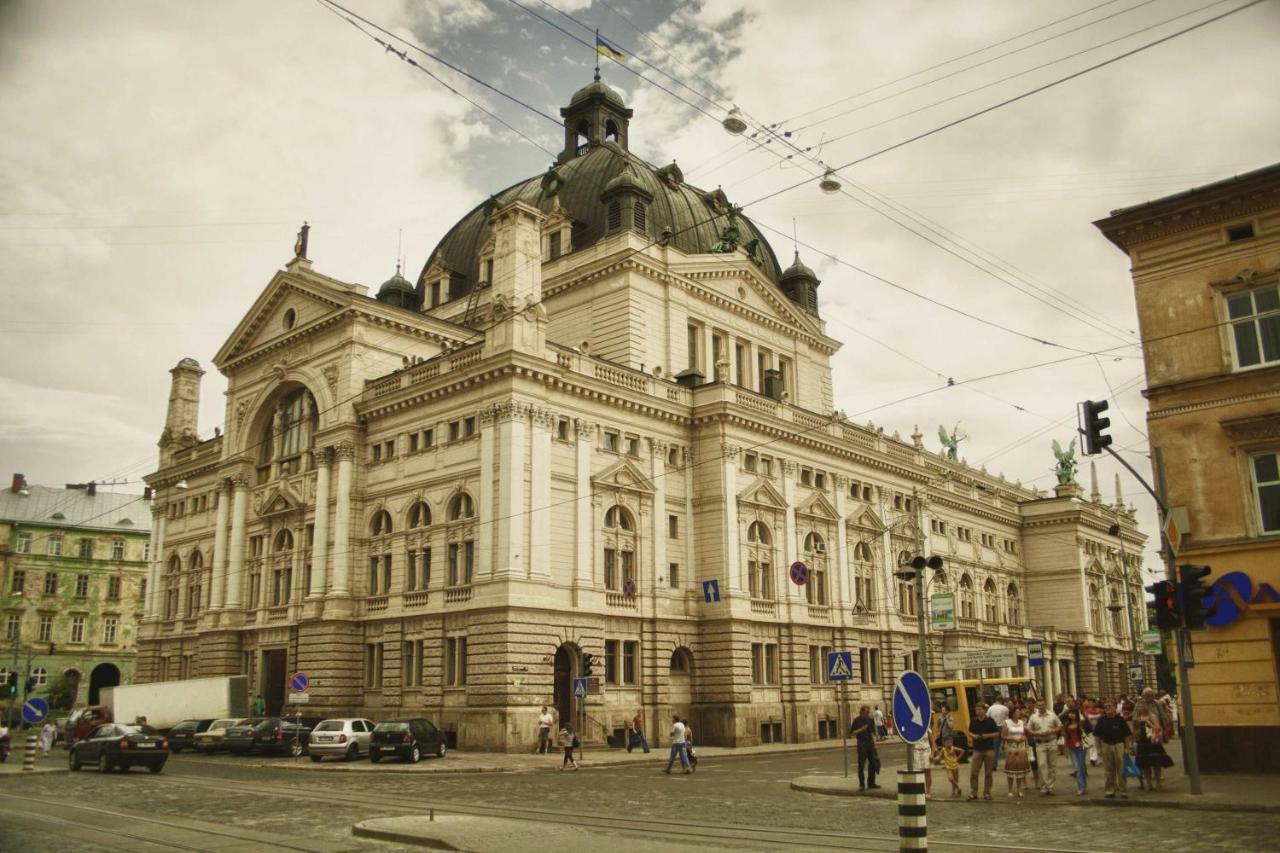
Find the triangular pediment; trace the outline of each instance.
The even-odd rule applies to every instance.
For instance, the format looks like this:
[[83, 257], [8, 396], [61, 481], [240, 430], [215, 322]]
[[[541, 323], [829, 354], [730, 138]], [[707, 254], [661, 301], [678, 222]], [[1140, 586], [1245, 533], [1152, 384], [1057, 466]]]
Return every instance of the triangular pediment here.
[[349, 306], [351, 301], [364, 289], [312, 274], [305, 277], [283, 272], [276, 275], [253, 304], [214, 358], [214, 363], [219, 366], [268, 344], [294, 336], [301, 337], [302, 332]]
[[860, 512], [857, 513], [848, 520], [850, 525], [860, 528], [877, 531], [882, 531], [886, 528], [883, 521], [871, 508], [865, 508]]
[[760, 477], [737, 495], [740, 502], [760, 505], [778, 509], [786, 509], [786, 500], [770, 481]]
[[623, 459], [592, 478], [593, 489], [605, 490], [610, 489], [652, 494], [654, 489], [648, 478], [642, 473], [638, 467], [628, 460]]
[[823, 493], [818, 492], [797, 507], [796, 513], [831, 520], [837, 520], [839, 515], [835, 508]]
[[302, 498], [287, 484], [272, 487], [263, 494], [256, 508], [258, 515], [265, 516], [279, 515], [295, 511], [301, 507], [303, 503]]

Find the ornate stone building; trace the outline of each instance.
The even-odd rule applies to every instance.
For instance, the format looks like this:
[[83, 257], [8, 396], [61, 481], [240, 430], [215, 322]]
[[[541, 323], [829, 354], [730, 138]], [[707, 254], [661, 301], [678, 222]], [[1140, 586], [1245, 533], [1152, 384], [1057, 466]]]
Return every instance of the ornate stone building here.
[[[852, 699], [881, 703], [917, 646], [917, 590], [893, 575], [899, 563], [924, 549], [947, 560], [928, 592], [957, 592], [959, 629], [929, 638], [930, 672], [939, 675], [943, 649], [1017, 647], [1045, 639], [1044, 689], [1118, 689], [1130, 631], [1093, 607], [1114, 588], [1138, 595], [1136, 564], [1123, 568], [1116, 549], [1138, 554], [1143, 540], [1128, 509], [1080, 499], [1074, 483], [1048, 497], [926, 450], [919, 434], [905, 440], [835, 414], [830, 356], [839, 348], [819, 315], [818, 278], [798, 260], [784, 271], [766, 240], [723, 196], [687, 185], [675, 163], [657, 169], [629, 153], [630, 109], [599, 81], [576, 93], [565, 110], [566, 146], [552, 170], [500, 192], [466, 215], [433, 250], [415, 285], [396, 274], [376, 292], [317, 273], [304, 249], [272, 280], [212, 361], [228, 380], [225, 433], [201, 441], [195, 434], [201, 368], [189, 359], [177, 365], [157, 472], [154, 559], [140, 677], [248, 673], [278, 709], [292, 669], [312, 675], [312, 712], [429, 715], [471, 747], [527, 749], [541, 704], [571, 713], [571, 684], [591, 655], [600, 688], [586, 699], [587, 738], [615, 732], [642, 707], [653, 729], [674, 710], [690, 718], [704, 743], [739, 744], [838, 737], [836, 692], [820, 666], [826, 649], [856, 650]], [[791, 582], [787, 567], [802, 560], [810, 570], [807, 586]]]

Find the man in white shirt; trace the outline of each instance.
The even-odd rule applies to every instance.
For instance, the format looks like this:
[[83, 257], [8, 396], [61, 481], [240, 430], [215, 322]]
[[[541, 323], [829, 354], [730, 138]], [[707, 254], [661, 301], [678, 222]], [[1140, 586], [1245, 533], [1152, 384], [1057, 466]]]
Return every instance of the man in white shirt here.
[[539, 738], [537, 750], [537, 754], [546, 754], [552, 751], [551, 742], [551, 735], [554, 724], [554, 718], [546, 706], [542, 706], [541, 713], [538, 720], [539, 730]]
[[1062, 725], [1057, 715], [1047, 708], [1044, 700], [1040, 700], [1035, 711], [1030, 717], [1026, 725], [1027, 733], [1035, 751], [1040, 776], [1042, 795], [1052, 796], [1055, 780], [1055, 759], [1057, 755], [1057, 739], [1062, 731]]
[[[996, 723], [998, 731], [1002, 731], [1003, 727], [1009, 716], [1009, 710], [998, 695], [987, 709], [987, 716]], [[993, 759], [996, 767], [1000, 767], [1001, 745], [1001, 739], [998, 733], [994, 740], [994, 750]]]
[[872, 717], [877, 739], [882, 741], [886, 739], [887, 733], [884, 715], [878, 705], [873, 712]]
[[665, 773], [670, 774], [675, 761], [678, 755], [685, 774], [693, 773], [688, 759], [685, 726], [678, 716], [673, 716], [673, 725], [669, 734], [671, 738], [671, 749]]

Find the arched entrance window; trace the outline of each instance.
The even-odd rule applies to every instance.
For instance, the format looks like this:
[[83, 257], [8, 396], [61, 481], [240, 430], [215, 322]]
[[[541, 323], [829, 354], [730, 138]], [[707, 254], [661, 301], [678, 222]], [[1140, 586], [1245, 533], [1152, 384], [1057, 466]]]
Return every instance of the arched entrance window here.
[[809, 578], [806, 587], [806, 597], [809, 604], [826, 605], [830, 603], [827, 581], [827, 569], [826, 546], [824, 538], [818, 532], [810, 532], [805, 536], [803, 552], [805, 561], [809, 568]]
[[475, 507], [471, 496], [465, 492], [459, 492], [452, 497], [448, 505], [446, 514], [447, 518], [446, 536], [448, 543], [448, 557], [447, 578], [448, 586], [453, 587], [469, 585], [472, 580], [475, 557], [474, 529]]
[[314, 398], [305, 387], [296, 387], [283, 394], [273, 407], [259, 437], [259, 484], [274, 476], [287, 476], [303, 470], [303, 456], [313, 448], [313, 439], [318, 423], [318, 412]]
[[749, 591], [752, 598], [771, 600], [774, 598], [772, 533], [769, 527], [762, 521], [754, 521], [747, 527], [747, 566]]
[[865, 541], [857, 541], [854, 545], [852, 551], [853, 559], [854, 611], [858, 613], [864, 613], [871, 612], [874, 608], [873, 559], [873, 552], [870, 544]]
[[372, 596], [387, 595], [390, 590], [392, 571], [392, 546], [391, 537], [393, 530], [393, 524], [390, 512], [385, 509], [380, 509], [373, 514], [370, 524], [371, 535], [369, 557], [369, 573], [368, 594]]
[[292, 533], [286, 529], [282, 529], [276, 535], [273, 541], [271, 564], [272, 572], [271, 606], [280, 606], [288, 603], [291, 593], [295, 542]]
[[984, 620], [991, 625], [993, 625], [999, 622], [999, 607], [995, 583], [992, 579], [988, 578], [984, 584], [983, 589]]
[[558, 647], [554, 655], [553, 670], [553, 701], [561, 723], [574, 721], [573, 710], [572, 683], [580, 671], [580, 648], [571, 643], [564, 643]]
[[969, 575], [965, 574], [961, 578], [959, 583], [960, 599], [961, 618], [974, 619], [974, 595], [973, 582]]
[[406, 546], [405, 591], [427, 590], [429, 586], [431, 571], [430, 525], [432, 524], [432, 514], [429, 506], [424, 500], [417, 500], [411, 506], [407, 514], [408, 535]]
[[203, 597], [203, 556], [199, 550], [194, 550], [190, 556], [188, 565], [189, 573], [187, 589], [186, 614], [188, 618], [197, 616], [202, 607]]
[[164, 586], [164, 620], [176, 620], [179, 615], [180, 592], [182, 565], [180, 557], [174, 553], [168, 562], [163, 582]]
[[1006, 611], [1008, 624], [1015, 626], [1021, 625], [1021, 615], [1019, 591], [1016, 584], [1010, 583], [1007, 588], [1006, 593]]
[[88, 705], [96, 705], [101, 703], [101, 697], [100, 692], [101, 688], [118, 686], [121, 681], [120, 670], [114, 664], [103, 663], [98, 665], [91, 671], [88, 698]]
[[686, 714], [693, 700], [693, 685], [694, 665], [693, 656], [690, 650], [686, 647], [681, 646], [674, 649], [670, 659], [668, 677], [668, 701], [675, 708], [679, 709], [682, 716]]
[[614, 505], [607, 510], [604, 517], [604, 543], [603, 556], [605, 589], [613, 591], [622, 591], [629, 581], [635, 581], [636, 549], [635, 521], [629, 510], [619, 505]]

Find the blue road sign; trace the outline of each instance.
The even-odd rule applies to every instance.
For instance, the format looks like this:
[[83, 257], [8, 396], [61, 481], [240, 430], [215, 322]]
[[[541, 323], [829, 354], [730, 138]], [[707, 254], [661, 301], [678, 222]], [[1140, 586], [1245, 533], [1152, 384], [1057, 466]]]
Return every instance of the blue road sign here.
[[49, 705], [45, 699], [38, 697], [34, 697], [27, 700], [22, 707], [22, 716], [24, 721], [29, 725], [35, 725], [41, 723], [47, 716], [49, 712]]
[[588, 678], [575, 678], [573, 685], [573, 694], [577, 699], [581, 700], [585, 699], [588, 693]]
[[800, 561], [796, 561], [790, 567], [789, 572], [789, 576], [792, 582], [799, 586], [803, 586], [807, 584], [809, 580], [809, 569], [806, 564]]
[[304, 672], [298, 671], [290, 679], [289, 686], [292, 691], [300, 693], [305, 693], [309, 688], [309, 676]]
[[836, 652], [829, 652], [827, 656], [827, 668], [828, 680], [832, 682], [846, 682], [852, 680], [852, 653], [848, 651], [840, 651]]
[[1043, 653], [1043, 642], [1038, 640], [1031, 640], [1027, 642], [1028, 658], [1028, 666], [1040, 666], [1044, 664]]
[[708, 603], [720, 601], [720, 595], [718, 585], [718, 580], [712, 579], [703, 581], [704, 602]]
[[915, 743], [927, 738], [930, 729], [931, 713], [930, 693], [928, 685], [918, 673], [908, 670], [897, 679], [893, 695], [892, 706], [895, 726], [903, 740], [910, 743]]

